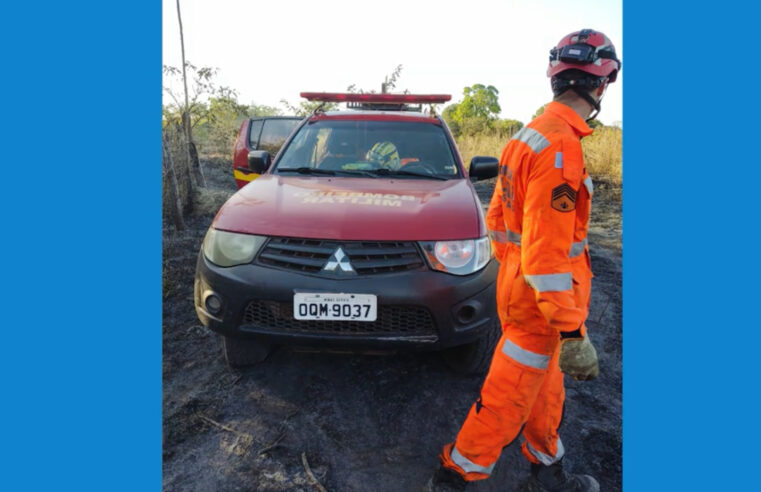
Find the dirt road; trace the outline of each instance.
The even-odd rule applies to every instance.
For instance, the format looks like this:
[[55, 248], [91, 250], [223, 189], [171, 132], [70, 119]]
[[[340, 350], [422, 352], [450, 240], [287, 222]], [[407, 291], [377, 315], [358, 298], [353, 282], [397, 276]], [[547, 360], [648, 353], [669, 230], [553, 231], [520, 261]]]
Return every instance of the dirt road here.
[[[315, 480], [330, 491], [418, 491], [435, 468], [441, 445], [452, 440], [480, 388], [482, 377], [464, 377], [453, 374], [434, 353], [380, 356], [298, 353], [282, 348], [261, 365], [235, 372], [225, 366], [217, 336], [203, 327], [194, 313], [192, 291], [196, 256], [213, 214], [187, 218], [188, 229], [180, 233], [164, 229], [163, 420], [164, 424], [163, 483], [166, 491], [318, 491], [301, 460], [303, 454]], [[596, 181], [590, 245], [595, 276], [588, 327], [600, 355], [601, 375], [598, 380], [584, 383], [566, 379], [567, 396], [565, 418], [560, 431], [567, 449], [566, 467], [596, 476], [605, 492], [621, 490], [621, 253], [620, 188]], [[505, 449], [491, 479], [478, 484], [475, 490], [515, 490], [529, 471], [517, 441]], [[235, 191], [229, 160], [204, 161], [204, 170], [209, 186], [222, 190]], [[477, 185], [482, 201], [488, 202], [494, 182], [488, 181]]]

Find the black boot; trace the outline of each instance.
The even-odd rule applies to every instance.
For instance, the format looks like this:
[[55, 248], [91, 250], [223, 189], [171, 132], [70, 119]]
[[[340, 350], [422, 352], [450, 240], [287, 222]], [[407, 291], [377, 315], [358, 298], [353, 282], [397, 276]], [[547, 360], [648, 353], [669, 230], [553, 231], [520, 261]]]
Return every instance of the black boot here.
[[567, 473], [563, 469], [562, 460], [549, 466], [539, 465], [531, 463], [531, 476], [527, 484], [526, 490], [529, 492], [599, 492], [600, 488], [598, 482], [592, 477], [588, 475], [575, 475]]
[[423, 490], [426, 492], [462, 492], [466, 490], [467, 483], [461, 475], [455, 471], [444, 466], [440, 466], [429, 480]]

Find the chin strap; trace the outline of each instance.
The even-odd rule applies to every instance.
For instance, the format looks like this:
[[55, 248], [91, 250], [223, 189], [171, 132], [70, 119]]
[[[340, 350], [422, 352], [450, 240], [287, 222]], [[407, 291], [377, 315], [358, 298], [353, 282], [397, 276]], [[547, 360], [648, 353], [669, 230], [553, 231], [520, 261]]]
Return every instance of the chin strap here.
[[594, 99], [589, 93], [590, 90], [599, 88], [605, 81], [605, 77], [583, 77], [583, 78], [567, 80], [554, 77], [551, 82], [553, 93], [557, 96], [570, 89], [574, 91], [594, 108], [594, 112], [586, 121], [588, 122], [594, 119], [600, 112], [600, 102]]
[[589, 122], [596, 118], [600, 111], [600, 102], [596, 100], [586, 91], [580, 87], [573, 87], [573, 89], [578, 95], [584, 99], [594, 108], [594, 112], [586, 120], [586, 122]]

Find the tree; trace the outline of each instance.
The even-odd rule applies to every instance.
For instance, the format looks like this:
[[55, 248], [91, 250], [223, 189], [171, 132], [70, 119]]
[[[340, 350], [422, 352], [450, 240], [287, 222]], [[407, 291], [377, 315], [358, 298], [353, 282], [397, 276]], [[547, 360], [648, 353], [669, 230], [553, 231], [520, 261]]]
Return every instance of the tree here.
[[219, 89], [209, 98], [208, 109], [204, 123], [205, 137], [204, 141], [208, 146], [214, 152], [227, 152], [233, 148], [238, 129], [242, 121], [248, 117], [248, 106], [238, 103], [236, 90], [225, 87]]
[[457, 118], [463, 121], [466, 119], [473, 118], [486, 121], [490, 121], [496, 120], [501, 110], [498, 100], [498, 91], [493, 85], [485, 86], [481, 84], [476, 84], [471, 87], [466, 87], [463, 89], [464, 99], [459, 105], [456, 112]]
[[509, 119], [502, 119], [494, 122], [493, 125], [494, 130], [501, 136], [511, 136], [518, 132], [524, 125], [523, 123], [517, 120]]
[[253, 103], [248, 105], [246, 111], [248, 116], [251, 117], [277, 116], [281, 114], [281, 112], [278, 108], [270, 106], [262, 105], [258, 105]]
[[181, 231], [185, 229], [183, 217], [183, 206], [180, 195], [178, 182], [168, 146], [166, 133], [162, 138], [162, 157], [163, 168], [162, 179], [163, 189], [162, 202], [164, 209], [164, 215], [169, 217], [176, 230]]
[[[399, 63], [390, 75], [385, 76], [384, 80], [381, 84], [381, 93], [388, 93], [390, 89], [396, 88], [396, 83], [401, 73], [403, 66]], [[347, 87], [347, 92], [361, 94], [368, 93], [373, 94], [377, 92], [373, 89], [366, 91], [357, 87], [356, 84], [352, 84]], [[409, 91], [405, 89], [402, 93], [409, 93]]]
[[189, 116], [188, 120], [192, 129], [208, 117], [208, 105], [206, 101], [213, 96], [223, 97], [235, 91], [226, 87], [217, 87], [215, 80], [218, 70], [211, 67], [197, 67], [188, 60], [185, 64], [185, 71], [192, 79], [187, 101], [183, 103], [182, 99], [184, 95], [179, 93], [176, 86], [184, 71], [176, 67], [163, 65], [164, 83], [163, 91], [172, 101], [164, 106], [163, 111], [165, 122], [177, 121], [182, 124], [183, 118], [183, 113], [187, 112]]
[[[587, 122], [590, 128], [594, 129], [600, 126], [604, 126], [599, 120], [595, 119], [592, 120]], [[532, 117], [532, 121], [534, 119], [543, 113], [545, 109], [546, 105], [545, 105], [543, 106], [542, 106], [536, 111]]]
[[338, 104], [334, 103], [324, 103], [320, 101], [300, 101], [298, 105], [294, 106], [285, 99], [281, 99], [281, 103], [285, 107], [287, 112], [296, 116], [305, 117], [315, 112], [320, 106], [325, 111], [330, 111], [338, 108]]
[[[281, 99], [281, 103], [286, 109], [286, 111], [297, 116], [304, 117], [309, 115], [319, 108], [325, 111], [334, 110], [338, 108], [338, 103], [325, 103], [318, 101], [300, 101], [298, 105], [294, 106], [285, 99]], [[384, 77], [384, 82], [381, 83], [381, 93], [386, 93], [391, 89], [396, 88], [396, 84], [403, 68], [402, 64], [398, 64], [391, 74]], [[368, 93], [373, 94], [377, 92], [373, 89], [368, 91], [358, 88], [356, 84], [352, 84], [347, 87], [346, 92], [360, 94]], [[409, 93], [406, 89], [403, 93]]]
[[189, 100], [187, 82], [186, 65], [183, 29], [180, 6], [179, 0], [176, 0], [181, 45], [182, 61], [182, 77], [184, 88], [184, 100], [185, 102], [182, 113], [182, 121], [183, 127], [186, 133], [188, 158], [192, 167], [193, 173], [199, 186], [205, 186], [205, 181], [200, 166], [200, 164], [192, 137], [192, 133], [191, 116], [189, 110]]
[[384, 82], [381, 87], [382, 87], [381, 93], [387, 93], [391, 89], [396, 88], [396, 83], [401, 73], [403, 67], [400, 63], [389, 76], [385, 77]]
[[493, 85], [486, 86], [482, 84], [476, 84], [463, 89], [464, 98], [462, 102], [448, 106], [442, 115], [449, 125], [455, 135], [466, 134], [470, 135], [493, 130], [493, 125], [498, 119], [498, 115], [501, 110], [498, 100], [498, 91]]
[[540, 115], [544, 112], [546, 105], [544, 105], [537, 109], [537, 110], [532, 117], [532, 120], [539, 116]]
[[455, 136], [459, 136], [461, 133], [461, 127], [459, 121], [455, 118], [455, 114], [459, 105], [460, 104], [451, 104], [446, 107], [442, 113], [442, 117], [446, 122], [452, 132]]

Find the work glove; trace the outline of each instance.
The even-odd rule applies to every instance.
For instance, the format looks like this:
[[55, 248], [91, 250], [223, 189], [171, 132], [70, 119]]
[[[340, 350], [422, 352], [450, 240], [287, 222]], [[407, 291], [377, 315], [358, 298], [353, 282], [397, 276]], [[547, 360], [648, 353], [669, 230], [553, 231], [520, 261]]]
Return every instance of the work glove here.
[[567, 374], [577, 380], [583, 381], [595, 379], [599, 373], [597, 352], [586, 334], [583, 338], [575, 339], [567, 339], [562, 341], [560, 350], [559, 363], [561, 369], [563, 373]]

